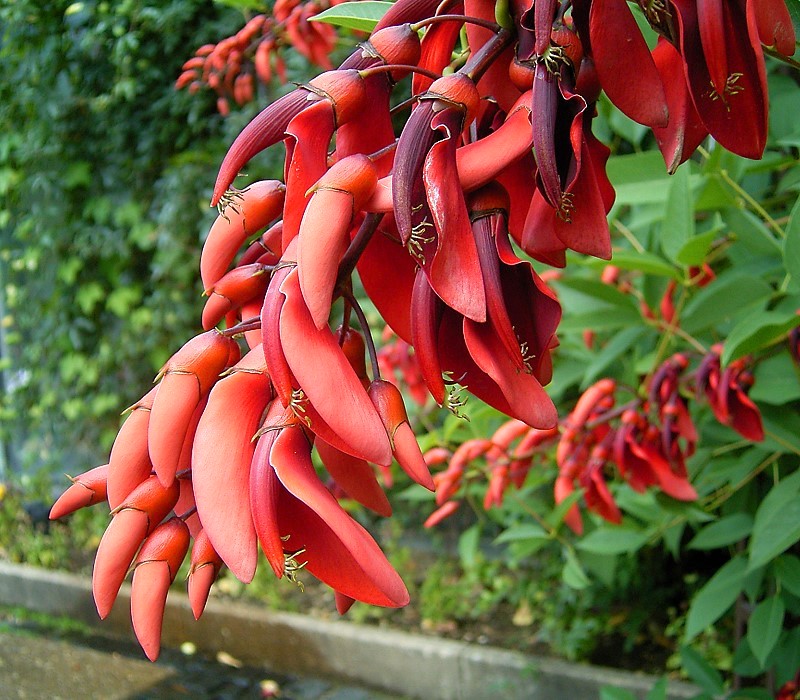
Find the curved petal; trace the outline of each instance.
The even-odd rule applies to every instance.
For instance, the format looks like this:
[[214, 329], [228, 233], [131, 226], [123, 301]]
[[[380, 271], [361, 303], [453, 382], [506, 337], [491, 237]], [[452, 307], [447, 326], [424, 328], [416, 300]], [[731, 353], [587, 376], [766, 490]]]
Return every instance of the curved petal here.
[[403, 582], [368, 532], [345, 512], [316, 475], [310, 457], [309, 444], [301, 429], [283, 430], [276, 440], [269, 457], [278, 477], [285, 488], [280, 498], [281, 530], [289, 534], [286, 547], [302, 547], [307, 551], [296, 560], [307, 560], [309, 571], [336, 590], [352, 598], [376, 605], [398, 607], [408, 604], [409, 596]]
[[92, 577], [92, 585], [93, 595], [99, 616], [104, 620], [109, 614], [135, 555], [148, 532], [149, 520], [147, 514], [138, 510], [127, 508], [117, 513], [110, 522], [99, 544], [95, 559]]
[[365, 461], [344, 453], [317, 437], [314, 444], [321, 460], [326, 469], [338, 486], [342, 488], [347, 495], [366, 507], [385, 517], [390, 517], [392, 512], [391, 506], [386, 495], [377, 480], [373, 468]]
[[[666, 126], [670, 116], [661, 79], [647, 45], [625, 0], [593, 0], [589, 13], [589, 22], [591, 49], [599, 79], [610, 100], [624, 113], [635, 121], [648, 126]], [[630, 72], [630, 66], [636, 66], [635, 75]]]
[[260, 424], [264, 411], [272, 397], [271, 382], [266, 375], [244, 372], [236, 372], [221, 380], [210, 393], [208, 404], [198, 425], [192, 453], [192, 478], [198, 514], [213, 547], [238, 579], [246, 583], [252, 580], [257, 565], [257, 542], [250, 505], [250, 467], [255, 447], [252, 439]]
[[289, 243], [298, 233], [304, 212], [311, 196], [310, 189], [327, 171], [327, 154], [336, 125], [334, 107], [328, 99], [322, 99], [305, 108], [302, 112], [292, 119], [287, 128], [285, 172], [286, 192], [282, 237], [282, 247], [285, 251]]
[[167, 594], [171, 581], [169, 567], [166, 561], [152, 561], [138, 565], [134, 571], [131, 592], [131, 616], [134, 632], [141, 646], [149, 660], [154, 661], [159, 657], [163, 617]]
[[325, 422], [359, 457], [378, 464], [389, 464], [391, 460], [391, 449], [386, 431], [361, 382], [350, 365], [335, 336], [328, 327], [317, 329], [301, 295], [297, 271], [292, 271], [281, 286], [285, 299], [280, 321], [280, 339], [286, 359], [303, 392]]

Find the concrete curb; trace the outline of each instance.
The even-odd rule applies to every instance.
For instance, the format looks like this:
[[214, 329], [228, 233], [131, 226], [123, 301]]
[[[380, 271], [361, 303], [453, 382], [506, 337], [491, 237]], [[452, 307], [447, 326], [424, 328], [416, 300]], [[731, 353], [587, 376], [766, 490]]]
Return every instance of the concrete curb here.
[[[297, 614], [272, 612], [237, 603], [211, 599], [201, 620], [194, 621], [186, 596], [171, 592], [167, 604], [162, 644], [175, 647], [189, 640], [205, 653], [224, 651], [250, 665], [263, 666], [282, 673], [325, 675], [378, 688], [398, 695], [429, 700], [484, 700], [495, 697], [507, 700], [552, 700], [557, 698], [598, 699], [602, 685], [628, 689], [642, 699], [655, 681], [654, 677], [550, 659], [515, 652], [343, 622], [324, 621]], [[100, 622], [92, 600], [90, 583], [83, 577], [0, 561], [0, 605], [17, 606], [44, 613], [69, 616], [106, 633], [132, 638], [128, 612], [130, 589], [125, 584], [109, 618]], [[672, 683], [669, 690], [669, 700], [686, 700], [699, 692], [688, 684]]]

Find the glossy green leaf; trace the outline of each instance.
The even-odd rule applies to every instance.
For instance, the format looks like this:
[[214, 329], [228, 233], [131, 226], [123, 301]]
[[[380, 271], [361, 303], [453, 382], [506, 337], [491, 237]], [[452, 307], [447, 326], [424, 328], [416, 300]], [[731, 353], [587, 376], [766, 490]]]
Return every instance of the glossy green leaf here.
[[577, 543], [577, 549], [602, 554], [611, 555], [635, 552], [643, 546], [647, 540], [647, 535], [641, 532], [623, 529], [618, 527], [602, 526], [587, 535]]
[[690, 163], [684, 163], [677, 170], [669, 181], [665, 210], [665, 216], [661, 231], [661, 247], [665, 254], [673, 261], [678, 261], [678, 255], [687, 242], [694, 236], [695, 232], [693, 197], [692, 189], [690, 185]]
[[310, 18], [310, 21], [318, 21], [350, 29], [371, 32], [378, 22], [392, 5], [392, 2], [383, 2], [376, 0], [362, 0], [358, 2], [347, 2], [336, 5]]
[[749, 566], [751, 570], [763, 565], [780, 554], [800, 539], [800, 476], [800, 471], [796, 471], [776, 484], [763, 499], [756, 512], [749, 550]]
[[647, 333], [648, 329], [641, 326], [634, 326], [622, 330], [611, 338], [600, 350], [596, 352], [592, 360], [587, 367], [582, 384], [584, 389], [599, 377], [622, 356], [628, 354], [633, 346]]
[[800, 627], [796, 626], [793, 629], [789, 629], [782, 635], [770, 656], [768, 662], [774, 667], [776, 684], [779, 687], [790, 680], [794, 679], [798, 669], [798, 659], [800, 659]]
[[[648, 252], [640, 252], [630, 249], [615, 250], [612, 255], [611, 264], [623, 269], [637, 271], [662, 277], [672, 278], [679, 282], [681, 278], [680, 270], [659, 256]], [[601, 267], [609, 263], [601, 261], [592, 261], [586, 266]]]
[[800, 199], [798, 199], [792, 209], [789, 220], [785, 228], [786, 236], [783, 245], [783, 255], [784, 265], [787, 272], [795, 282], [800, 282]]
[[716, 228], [697, 235], [687, 240], [675, 256], [675, 260], [682, 265], [694, 265], [698, 266], [705, 261], [712, 244], [719, 236], [719, 232]]
[[775, 576], [782, 586], [791, 593], [796, 596], [800, 597], [800, 558], [792, 554], [785, 554], [778, 557], [773, 564]]
[[750, 514], [742, 512], [727, 516], [703, 528], [688, 544], [689, 549], [709, 550], [733, 544], [749, 536], [753, 526], [753, 518]]
[[[784, 352], [761, 360], [755, 368], [755, 381], [749, 395], [751, 399], [758, 404], [763, 403], [779, 406], [794, 400], [800, 399], [800, 375], [797, 365], [789, 354]], [[792, 380], [795, 376], [798, 380]]]
[[772, 596], [759, 603], [749, 618], [747, 633], [747, 638], [754, 655], [759, 662], [763, 669], [768, 656], [777, 642], [782, 630], [785, 611], [785, 607], [779, 596]]
[[714, 696], [721, 694], [724, 690], [724, 682], [719, 672], [698, 652], [690, 646], [682, 646], [680, 650], [680, 657], [682, 666], [689, 676], [691, 680], [708, 693]]
[[727, 337], [721, 358], [722, 365], [726, 365], [730, 362], [744, 356], [755, 352], [776, 342], [784, 337], [789, 331], [800, 323], [800, 317], [793, 311], [760, 311], [749, 315], [736, 324]]
[[586, 588], [590, 583], [590, 581], [577, 557], [571, 551], [567, 550], [566, 555], [566, 561], [562, 570], [562, 579], [566, 585], [574, 589], [579, 590]]
[[624, 293], [614, 286], [598, 280], [579, 277], [565, 277], [553, 283], [562, 295], [565, 288], [578, 292], [582, 295], [620, 308], [638, 310], [636, 302], [632, 295]]
[[550, 537], [546, 531], [539, 525], [532, 523], [526, 523], [519, 525], [513, 526], [503, 531], [494, 541], [499, 544], [504, 543], [522, 541], [532, 539], [549, 539]]
[[800, 416], [797, 412], [787, 411], [781, 407], [769, 406], [760, 406], [765, 432], [765, 439], [762, 446], [768, 449], [800, 455]]
[[700, 590], [691, 601], [687, 616], [684, 640], [687, 644], [701, 632], [718, 620], [734, 603], [742, 590], [748, 561], [743, 557], [737, 556], [721, 567], [714, 575]]
[[695, 333], [717, 325], [733, 318], [757, 305], [764, 305], [772, 294], [772, 287], [760, 277], [736, 272], [732, 272], [724, 276], [720, 276], [716, 281], [701, 289], [686, 306], [682, 315], [682, 326], [688, 333]]

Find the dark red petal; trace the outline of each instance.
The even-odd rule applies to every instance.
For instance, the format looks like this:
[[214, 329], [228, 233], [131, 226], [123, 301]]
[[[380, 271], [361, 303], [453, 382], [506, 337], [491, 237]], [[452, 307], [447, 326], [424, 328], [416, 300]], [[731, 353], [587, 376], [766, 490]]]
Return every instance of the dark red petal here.
[[442, 376], [442, 367], [439, 356], [439, 327], [442, 316], [442, 304], [431, 288], [425, 273], [420, 269], [416, 275], [411, 304], [411, 334], [416, 356], [424, 382], [437, 404], [443, 405], [446, 392]]
[[691, 0], [674, 0], [674, 5], [680, 30], [680, 39], [686, 74], [695, 107], [709, 132], [722, 146], [743, 157], [761, 158], [765, 146], [767, 134], [767, 103], [765, 63], [752, 9], [748, 12], [737, 2], [725, 2], [724, 7], [727, 20], [724, 24], [727, 65], [729, 73], [727, 77], [728, 86], [721, 94], [711, 87], [711, 78], [701, 42], [695, 5]]
[[315, 95], [304, 89], [298, 89], [280, 98], [262, 111], [248, 124], [234, 141], [223, 160], [215, 184], [211, 205], [215, 207], [243, 166], [259, 152], [283, 139], [285, 130], [291, 119], [309, 105], [309, 100], [320, 99]]
[[592, 54], [600, 81], [609, 98], [619, 109], [633, 120], [650, 127], [667, 126], [669, 115], [663, 84], [647, 45], [625, 0], [593, 0], [589, 14], [589, 23]]
[[349, 234], [353, 216], [353, 195], [349, 192], [331, 189], [320, 189], [314, 193], [307, 207], [300, 226], [298, 241], [298, 270], [300, 286], [306, 304], [317, 329], [327, 326], [340, 262], [350, 242]]
[[[501, 345], [490, 323], [480, 324], [464, 319], [464, 337], [470, 354], [478, 365], [499, 387], [512, 410], [511, 415], [523, 421], [532, 427], [543, 429], [552, 428], [557, 423], [558, 417], [554, 406], [539, 382], [533, 375], [519, 369], [517, 358], [510, 355]], [[464, 380], [469, 387], [469, 376]]]
[[[458, 136], [454, 131], [462, 117], [459, 110], [445, 109], [435, 115], [432, 124], [433, 128], [444, 134], [443, 138], [432, 145], [424, 161], [423, 178], [426, 196], [437, 232], [436, 251], [429, 266], [423, 265], [428, 271], [431, 285], [441, 299], [449, 306], [468, 318], [483, 322], [486, 318], [486, 300], [481, 268], [462, 189], [459, 182], [455, 158]], [[428, 235], [427, 230], [421, 235]]]

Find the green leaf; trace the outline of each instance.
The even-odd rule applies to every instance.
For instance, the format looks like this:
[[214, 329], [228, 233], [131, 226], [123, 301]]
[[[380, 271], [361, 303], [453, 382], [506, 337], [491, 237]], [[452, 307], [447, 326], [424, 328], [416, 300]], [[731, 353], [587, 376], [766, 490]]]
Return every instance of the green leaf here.
[[600, 554], [611, 555], [635, 552], [643, 546], [647, 540], [647, 534], [640, 532], [618, 528], [601, 526], [580, 540], [576, 545], [579, 549]]
[[768, 656], [777, 642], [782, 630], [785, 611], [785, 607], [779, 596], [772, 596], [760, 602], [749, 618], [747, 633], [747, 638], [752, 651], [762, 668], [765, 668], [765, 663]]
[[393, 3], [374, 0], [362, 0], [358, 2], [346, 2], [329, 8], [311, 17], [309, 21], [319, 21], [351, 29], [371, 32]]
[[704, 262], [713, 243], [719, 235], [719, 229], [715, 228], [695, 236], [689, 239], [676, 254], [675, 259], [679, 264], [686, 265], [699, 265]]
[[749, 568], [754, 569], [765, 564], [780, 554], [800, 539], [800, 476], [800, 469], [775, 485], [762, 501], [757, 510], [749, 549], [750, 553]]
[[564, 518], [571, 507], [579, 501], [584, 492], [582, 488], [577, 489], [568, 496], [560, 503], [554, 507], [550, 513], [544, 518], [550, 526], [555, 528], [562, 523]]
[[644, 700], [666, 700], [667, 696], [667, 679], [662, 677], [656, 681], [647, 694]]
[[748, 562], [742, 556], [737, 556], [721, 567], [716, 573], [698, 592], [691, 601], [687, 616], [684, 641], [687, 643], [721, 617], [735, 602], [742, 589]]
[[[748, 396], [757, 403], [767, 403], [778, 406], [800, 399], [800, 378], [797, 366], [789, 354], [784, 352], [765, 359], [759, 362], [755, 369], [755, 381]], [[796, 380], [790, 379], [797, 376]]]
[[600, 700], [636, 700], [636, 695], [628, 690], [607, 686], [603, 686], [600, 691]]
[[[649, 274], [681, 280], [680, 270], [658, 256], [647, 252], [640, 252], [630, 249], [613, 251], [611, 263], [622, 269], [638, 271]], [[601, 267], [610, 263], [604, 261], [592, 262], [592, 266]]]
[[686, 306], [682, 316], [682, 326], [688, 333], [696, 333], [733, 318], [744, 310], [748, 310], [758, 304], [764, 305], [772, 294], [772, 287], [758, 276], [732, 272], [718, 278], [715, 282], [701, 289]]
[[669, 181], [665, 210], [664, 222], [661, 231], [661, 247], [665, 254], [673, 261], [677, 261], [679, 253], [685, 245], [695, 234], [693, 195], [689, 180], [690, 176], [690, 163], [683, 163], [677, 170]]
[[461, 565], [466, 569], [472, 568], [475, 564], [478, 552], [481, 530], [479, 524], [475, 524], [462, 532], [459, 537], [458, 542], [458, 549]]
[[798, 667], [798, 659], [800, 659], [800, 627], [795, 626], [792, 630], [788, 630], [782, 636], [772, 653], [769, 660], [770, 664], [774, 666], [776, 682], [776, 685], [780, 686], [795, 677]]
[[574, 589], [579, 590], [586, 588], [591, 583], [578, 559], [572, 551], [566, 550], [566, 561], [562, 571], [562, 579], [566, 585]]
[[768, 346], [783, 338], [789, 330], [800, 324], [800, 318], [795, 311], [759, 311], [749, 315], [736, 324], [729, 334], [724, 345], [721, 361], [723, 365]]
[[733, 544], [749, 536], [753, 526], [753, 517], [747, 513], [737, 513], [721, 519], [703, 528], [688, 544], [689, 549], [709, 550]]
[[640, 326], [634, 326], [622, 330], [613, 336], [609, 341], [594, 357], [587, 367], [581, 387], [587, 387], [596, 379], [611, 365], [617, 361], [621, 356], [628, 354], [630, 350], [645, 333], [649, 330]]
[[218, 4], [228, 6], [240, 10], [245, 10], [264, 11], [264, 4], [262, 0], [214, 0]]
[[502, 532], [494, 541], [498, 544], [509, 542], [513, 542], [532, 539], [549, 539], [550, 536], [541, 526], [531, 523], [524, 524], [511, 527]]
[[800, 558], [791, 554], [785, 554], [778, 557], [773, 563], [775, 575], [777, 579], [784, 588], [794, 595], [800, 597]]
[[800, 199], [798, 199], [791, 211], [789, 220], [786, 227], [786, 237], [783, 243], [783, 261], [787, 272], [795, 282], [800, 282]]
[[682, 646], [680, 650], [680, 657], [682, 666], [689, 676], [691, 680], [704, 690], [714, 696], [721, 694], [724, 690], [724, 683], [722, 678], [718, 671], [712, 666], [706, 660], [701, 654], [694, 649], [688, 646]]
[[632, 295], [624, 293], [615, 287], [598, 280], [579, 277], [565, 277], [553, 283], [563, 296], [562, 288], [565, 287], [576, 291], [594, 300], [599, 300], [618, 307], [638, 311], [637, 305]]
[[559, 326], [560, 333], [575, 332], [582, 332], [588, 328], [596, 331], [616, 329], [636, 325], [641, 325], [641, 317], [638, 311], [631, 309], [627, 310], [620, 308], [615, 309], [608, 309], [603, 312], [598, 311], [576, 314], [569, 314], [564, 318]]
[[667, 194], [669, 177], [665, 170], [663, 160], [656, 151], [644, 151], [634, 154], [619, 156], [612, 156], [607, 163], [607, 173], [616, 192], [615, 206], [640, 204], [654, 202], [665, 202]]

